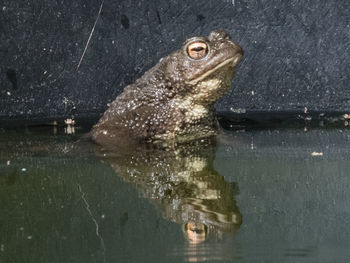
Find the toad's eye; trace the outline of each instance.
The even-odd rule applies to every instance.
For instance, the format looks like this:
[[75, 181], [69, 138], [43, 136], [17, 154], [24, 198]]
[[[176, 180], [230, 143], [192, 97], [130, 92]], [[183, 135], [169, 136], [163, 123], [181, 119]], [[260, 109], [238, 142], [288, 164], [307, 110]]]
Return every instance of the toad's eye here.
[[205, 42], [201, 41], [197, 41], [190, 43], [187, 47], [187, 53], [190, 58], [197, 60], [204, 58], [208, 53], [208, 46]]

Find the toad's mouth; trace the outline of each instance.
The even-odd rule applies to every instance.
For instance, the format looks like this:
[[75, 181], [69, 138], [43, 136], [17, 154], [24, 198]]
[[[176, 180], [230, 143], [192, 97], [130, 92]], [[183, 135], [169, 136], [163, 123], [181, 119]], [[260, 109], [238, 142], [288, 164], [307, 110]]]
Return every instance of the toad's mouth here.
[[227, 65], [231, 64], [232, 67], [236, 66], [240, 61], [243, 56], [241, 53], [238, 53], [232, 57], [228, 59], [227, 59], [216, 66], [212, 69], [208, 71], [202, 75], [188, 82], [188, 84], [192, 85], [196, 85], [195, 84], [209, 76], [219, 69]]

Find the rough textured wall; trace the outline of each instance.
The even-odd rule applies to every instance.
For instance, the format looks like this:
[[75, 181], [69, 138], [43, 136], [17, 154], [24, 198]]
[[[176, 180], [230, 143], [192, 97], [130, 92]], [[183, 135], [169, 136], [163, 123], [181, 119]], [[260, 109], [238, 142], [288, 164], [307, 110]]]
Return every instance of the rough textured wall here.
[[239, 69], [233, 84], [234, 89], [217, 104], [218, 110], [243, 109], [250, 111], [296, 111], [305, 109], [323, 111], [350, 111], [350, 2], [346, 0], [332, 1], [279, 1], [223, 0], [203, 1], [153, 0], [127, 1], [105, 0], [88, 48], [79, 69], [78, 64], [101, 6], [101, 0], [82, 0], [70, 1], [64, 0], [16, 1], [4, 0], [0, 5], [0, 118], [14, 117], [32, 119], [47, 117], [66, 117], [72, 115], [101, 113], [106, 109], [108, 103], [120, 93], [124, 86], [134, 81], [163, 56], [180, 47], [185, 38], [196, 35], [206, 35], [213, 29], [222, 28], [227, 30], [235, 41], [241, 44], [245, 51], [245, 58]]

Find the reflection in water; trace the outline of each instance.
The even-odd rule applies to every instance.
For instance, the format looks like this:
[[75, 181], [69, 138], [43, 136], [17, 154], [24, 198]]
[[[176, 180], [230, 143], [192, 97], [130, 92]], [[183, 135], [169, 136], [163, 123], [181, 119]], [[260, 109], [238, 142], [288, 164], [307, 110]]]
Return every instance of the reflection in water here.
[[132, 152], [118, 153], [101, 149], [98, 154], [104, 162], [109, 163], [117, 173], [126, 181], [135, 184], [141, 195], [150, 200], [165, 219], [180, 224], [185, 237], [188, 241], [188, 248], [192, 249], [194, 244], [199, 244], [207, 240], [221, 240], [225, 236], [234, 234], [241, 224], [242, 219], [234, 197], [238, 192], [237, 184], [228, 182], [212, 168], [216, 150], [214, 139], [207, 139], [183, 145], [170, 149], [153, 149], [139, 148]]
[[[349, 262], [350, 231], [348, 227], [350, 198], [349, 191], [350, 129], [322, 129], [305, 132], [301, 129], [283, 130], [262, 130], [233, 133], [231, 138], [218, 136], [221, 143], [217, 148], [210, 142], [189, 145], [167, 150], [148, 150], [140, 147], [136, 152], [99, 152], [102, 157], [96, 158], [96, 145], [81, 139], [79, 128], [74, 135], [65, 135], [63, 129], [57, 126], [58, 132], [55, 136], [47, 135], [50, 128], [0, 133], [0, 195], [1, 205], [0, 228], [0, 262], [87, 262], [165, 262], [201, 261], [226, 262]], [[244, 226], [239, 229], [240, 233], [221, 241], [224, 235], [231, 235], [240, 225], [240, 215], [234, 199], [238, 199], [236, 184], [226, 182], [213, 168], [214, 157], [215, 168], [224, 175], [226, 180], [239, 182], [241, 189], [238, 204], [244, 215]], [[135, 189], [148, 199], [139, 199], [135, 193]], [[312, 152], [322, 152], [324, 156], [312, 156]], [[237, 219], [236, 223], [230, 223], [233, 216]], [[157, 214], [147, 202], [157, 208]], [[158, 220], [161, 213], [166, 220]], [[99, 163], [104, 157], [106, 164]]]

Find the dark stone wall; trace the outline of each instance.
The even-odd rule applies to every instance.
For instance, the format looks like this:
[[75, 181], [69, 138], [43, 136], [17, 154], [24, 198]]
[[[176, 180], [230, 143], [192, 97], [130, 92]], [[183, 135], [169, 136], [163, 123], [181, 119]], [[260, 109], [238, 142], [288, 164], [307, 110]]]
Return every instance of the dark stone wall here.
[[231, 91], [216, 106], [221, 111], [291, 111], [304, 111], [305, 106], [310, 110], [330, 112], [350, 110], [350, 2], [346, 0], [332, 1], [258, 1], [244, 0], [182, 1], [175, 0], [165, 1], [158, 0], [122, 1], [105, 0], [85, 55], [79, 68], [78, 64], [101, 6], [101, 1], [91, 0], [43, 0], [37, 1], [19, 0], [15, 1], [5, 0], [0, 4], [0, 118], [34, 119], [77, 116], [82, 115], [89, 116], [103, 112], [111, 101], [120, 93], [124, 86], [132, 82], [158, 61], [161, 57], [178, 48], [187, 37], [198, 35], [206, 35], [213, 29], [222, 28], [227, 30], [235, 41], [245, 49], [245, 59], [239, 68]]

